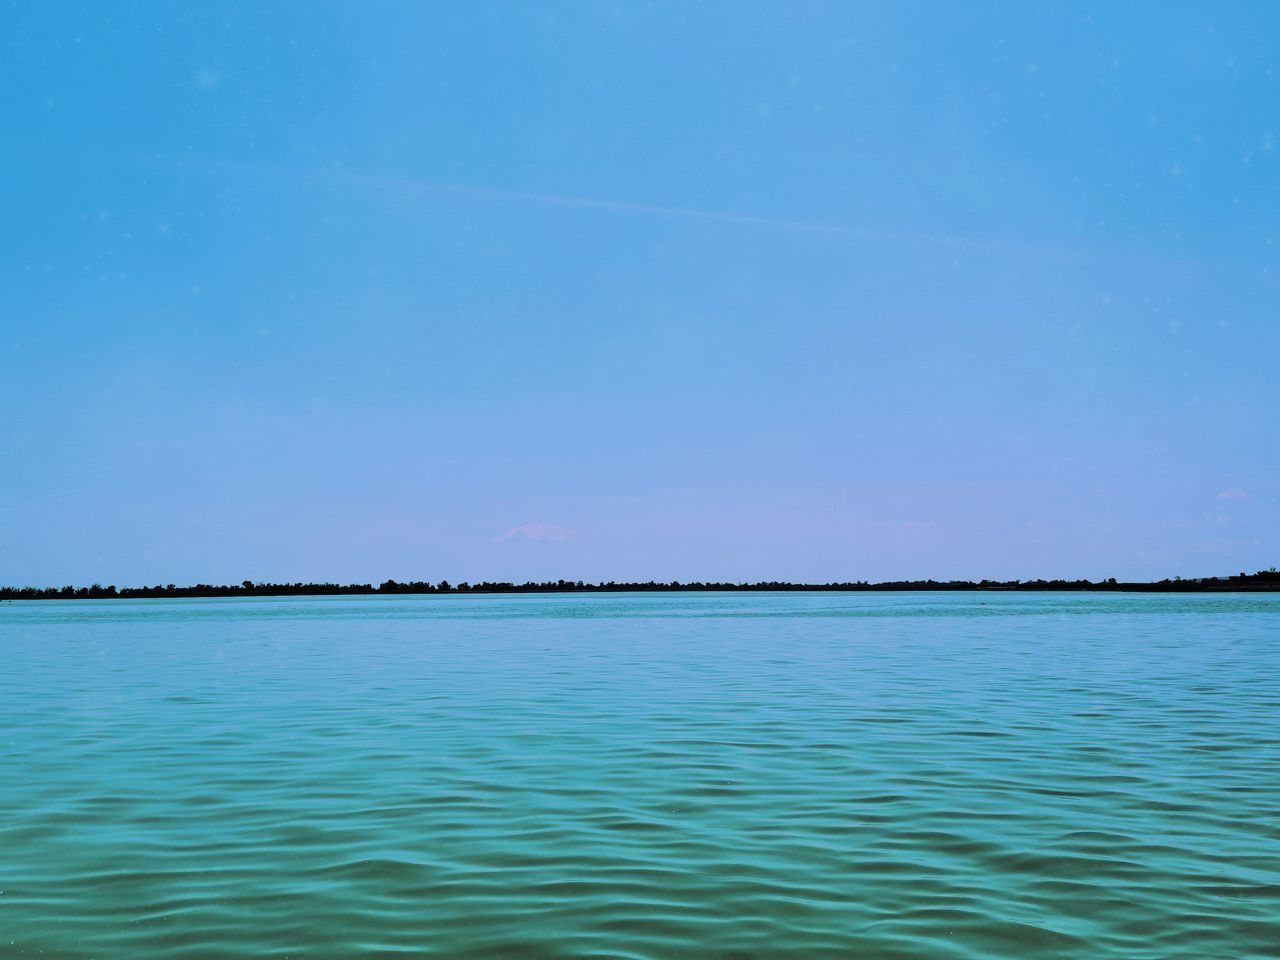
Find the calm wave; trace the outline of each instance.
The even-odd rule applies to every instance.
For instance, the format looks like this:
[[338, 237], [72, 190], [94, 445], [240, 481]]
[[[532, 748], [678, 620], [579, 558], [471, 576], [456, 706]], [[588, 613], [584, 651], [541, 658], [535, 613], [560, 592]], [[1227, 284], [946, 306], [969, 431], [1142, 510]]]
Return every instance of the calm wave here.
[[1280, 956], [1280, 596], [680, 594], [12, 603], [0, 604], [0, 956], [88, 958], [442, 956], [446, 957], [1239, 958]]

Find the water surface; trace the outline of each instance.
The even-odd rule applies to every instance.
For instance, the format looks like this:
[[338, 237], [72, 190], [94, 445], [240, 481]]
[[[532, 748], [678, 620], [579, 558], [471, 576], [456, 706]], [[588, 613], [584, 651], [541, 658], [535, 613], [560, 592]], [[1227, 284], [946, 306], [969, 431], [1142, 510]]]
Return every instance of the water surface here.
[[0, 604], [0, 957], [130, 958], [569, 957], [664, 958], [1239, 958], [1280, 956], [1280, 595], [672, 594], [34, 602]]

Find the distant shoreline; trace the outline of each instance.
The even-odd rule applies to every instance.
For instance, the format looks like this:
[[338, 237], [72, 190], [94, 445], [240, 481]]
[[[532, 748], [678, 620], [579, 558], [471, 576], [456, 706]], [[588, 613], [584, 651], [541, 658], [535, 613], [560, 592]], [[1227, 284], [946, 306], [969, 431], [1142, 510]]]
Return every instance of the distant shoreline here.
[[49, 600], [379, 595], [484, 595], [600, 593], [712, 592], [1084, 592], [1195, 593], [1250, 592], [1280, 592], [1280, 573], [1273, 569], [1252, 574], [1188, 579], [1177, 578], [1151, 582], [1038, 580], [1022, 581], [941, 581], [837, 582], [821, 584], [778, 582], [735, 583], [713, 582], [619, 582], [587, 583], [579, 581], [448, 583], [386, 581], [380, 584], [286, 583], [258, 583], [243, 581], [237, 585], [163, 585], [120, 588], [96, 584], [86, 587], [0, 587], [0, 600]]

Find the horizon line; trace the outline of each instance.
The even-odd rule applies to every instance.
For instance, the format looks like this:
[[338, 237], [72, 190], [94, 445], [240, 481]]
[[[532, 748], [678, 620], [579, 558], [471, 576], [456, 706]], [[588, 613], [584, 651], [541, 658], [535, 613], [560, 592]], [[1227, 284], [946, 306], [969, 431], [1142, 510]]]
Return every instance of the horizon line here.
[[0, 587], [0, 600], [126, 599], [301, 596], [509, 594], [667, 592], [973, 592], [994, 591], [1205, 592], [1229, 592], [1235, 590], [1280, 592], [1280, 573], [1273, 567], [1250, 574], [1188, 578], [1177, 576], [1157, 581], [1120, 581], [1113, 577], [1097, 581], [1087, 579], [981, 580], [946, 580], [834, 581], [823, 583], [780, 581], [614, 581], [586, 582], [581, 580], [527, 581], [435, 582], [386, 580], [376, 586], [371, 583], [294, 582], [284, 583], [242, 581], [238, 584], [157, 585], [136, 587], [109, 585], [46, 587]]

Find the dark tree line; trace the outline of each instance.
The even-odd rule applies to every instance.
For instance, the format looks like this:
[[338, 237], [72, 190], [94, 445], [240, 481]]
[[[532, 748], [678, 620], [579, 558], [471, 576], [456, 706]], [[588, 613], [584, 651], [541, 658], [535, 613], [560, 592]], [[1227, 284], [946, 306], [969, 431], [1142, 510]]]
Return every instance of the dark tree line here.
[[703, 582], [618, 582], [588, 583], [565, 580], [521, 583], [499, 582], [462, 583], [388, 580], [380, 584], [288, 583], [257, 583], [247, 580], [237, 585], [163, 585], [132, 587], [94, 584], [86, 587], [0, 587], [0, 600], [43, 599], [176, 598], [193, 597], [382, 595], [397, 594], [524, 594], [623, 592], [774, 592], [1005, 591], [1197, 592], [1280, 591], [1280, 573], [1273, 568], [1252, 574], [1189, 579], [1175, 578], [1152, 582], [1119, 582], [1114, 578], [1096, 582], [1088, 580], [940, 581], [841, 582], [802, 584], [774, 581], [747, 583]]

